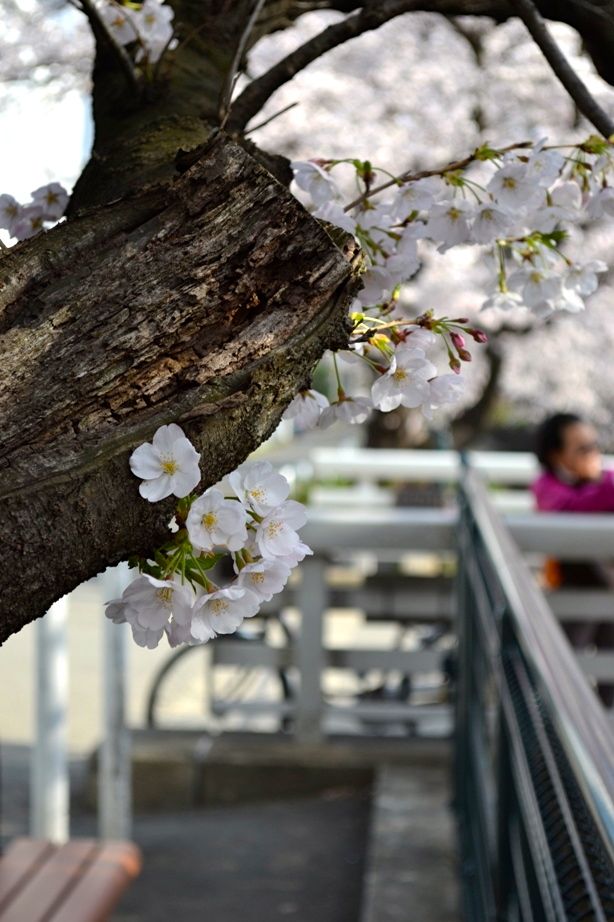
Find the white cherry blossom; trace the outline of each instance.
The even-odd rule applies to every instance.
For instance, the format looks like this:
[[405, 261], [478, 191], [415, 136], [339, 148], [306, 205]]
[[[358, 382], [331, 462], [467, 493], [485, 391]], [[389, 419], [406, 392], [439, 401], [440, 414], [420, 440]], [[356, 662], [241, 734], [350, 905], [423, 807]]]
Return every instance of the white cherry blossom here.
[[151, 443], [146, 443], [135, 449], [130, 458], [130, 466], [133, 473], [143, 481], [139, 487], [140, 495], [152, 502], [159, 501], [171, 495], [181, 498], [187, 496], [196, 486], [200, 480], [200, 472], [199, 465], [200, 455], [176, 423], [160, 426], [156, 432]]
[[282, 418], [288, 420], [293, 420], [299, 426], [306, 429], [313, 428], [318, 423], [322, 410], [330, 405], [326, 396], [317, 391], [311, 389], [307, 389], [299, 392], [293, 399], [284, 412]]
[[21, 215], [22, 207], [13, 196], [3, 193], [0, 197], [0, 229], [6, 229], [9, 234], [12, 238], [16, 236], [14, 229]]
[[290, 489], [288, 481], [274, 469], [269, 461], [252, 461], [244, 464], [229, 475], [228, 479], [231, 487], [241, 502], [248, 506], [260, 516], [264, 516], [280, 505], [287, 499]]
[[528, 159], [527, 166], [527, 176], [536, 182], [541, 187], [546, 188], [552, 185], [558, 177], [565, 164], [565, 159], [559, 151], [553, 150], [543, 150], [543, 141], [535, 146]]
[[372, 397], [374, 405], [383, 412], [388, 412], [401, 405], [410, 408], [420, 407], [429, 396], [428, 380], [436, 375], [436, 367], [427, 359], [421, 348], [400, 345], [397, 349], [389, 370], [375, 381], [372, 387]]
[[152, 650], [156, 648], [164, 634], [164, 628], [157, 629], [141, 628], [135, 624], [131, 624], [132, 635], [135, 642], [138, 646]]
[[325, 221], [346, 231], [351, 234], [355, 234], [357, 223], [348, 213], [344, 211], [343, 206], [336, 202], [332, 201], [327, 201], [313, 212], [314, 217]]
[[262, 559], [248, 564], [242, 568], [238, 575], [237, 585], [250, 591], [261, 601], [270, 601], [274, 595], [282, 591], [290, 574], [290, 568], [281, 558], [269, 559]]
[[68, 203], [69, 197], [67, 190], [59, 183], [53, 182], [39, 188], [32, 192], [32, 199], [34, 203], [42, 209], [44, 221], [57, 221], [62, 217]]
[[[136, 578], [125, 590], [121, 600], [125, 606], [124, 615], [126, 620], [137, 628], [156, 631], [163, 628], [172, 616], [180, 623], [185, 623], [190, 620], [194, 596], [189, 588], [171, 580], [161, 580], [147, 574]], [[113, 607], [112, 612], [117, 611]]]
[[531, 308], [536, 308], [544, 302], [550, 302], [560, 294], [561, 286], [561, 281], [559, 277], [537, 267], [532, 267], [525, 269], [520, 269], [510, 275], [508, 282], [509, 287], [519, 292], [525, 305]]
[[[181, 645], [192, 645], [197, 643], [191, 632], [191, 618], [189, 623], [181, 624], [173, 620], [164, 627], [169, 645], [174, 648]], [[203, 643], [215, 637], [212, 631], [210, 635], [198, 642]]]
[[44, 220], [45, 220], [43, 208], [37, 204], [31, 204], [22, 207], [17, 218], [14, 223], [12, 229], [12, 235], [20, 241], [28, 239], [39, 233], [44, 227]]
[[405, 220], [411, 213], [430, 209], [437, 198], [441, 197], [445, 192], [445, 185], [439, 177], [430, 177], [404, 184], [398, 192], [391, 206], [391, 216], [397, 220]]
[[193, 502], [187, 517], [186, 524], [191, 543], [199, 550], [209, 551], [219, 546], [224, 546], [233, 552], [243, 547], [247, 539], [246, 514], [240, 502], [226, 499], [220, 491], [214, 488], [210, 488]]
[[591, 220], [605, 216], [614, 217], [614, 186], [605, 185], [598, 187], [591, 197], [587, 209], [587, 215]]
[[337, 421], [341, 421], [352, 425], [364, 422], [367, 418], [373, 407], [372, 402], [367, 398], [358, 396], [352, 397], [344, 394], [322, 411], [320, 418], [319, 424], [321, 428], [327, 428]]
[[564, 286], [576, 292], [583, 297], [587, 297], [597, 290], [599, 282], [597, 276], [601, 273], [607, 272], [608, 268], [607, 264], [601, 260], [592, 260], [582, 265], [578, 264], [573, 265], [567, 272], [564, 282]]
[[466, 201], [456, 198], [456, 199], [435, 203], [430, 211], [426, 227], [427, 234], [433, 241], [441, 244], [440, 248], [447, 248], [467, 242], [470, 238], [469, 220], [472, 216], [472, 209]]
[[300, 540], [290, 554], [283, 555], [275, 558], [280, 562], [286, 565], [291, 570], [295, 568], [306, 556], [313, 556], [313, 550], [306, 544]]
[[361, 276], [363, 287], [359, 293], [358, 299], [361, 305], [365, 307], [382, 303], [389, 301], [393, 293], [398, 281], [388, 270], [387, 266], [374, 266]]
[[428, 396], [422, 406], [422, 411], [428, 420], [433, 418], [433, 412], [444, 406], [456, 404], [461, 398], [463, 393], [464, 387], [463, 379], [454, 373], [437, 376], [429, 382], [429, 391]]
[[254, 616], [259, 608], [259, 601], [257, 597], [243, 587], [231, 586], [204, 595], [197, 600], [194, 607], [191, 628], [192, 637], [201, 642], [205, 642], [218, 634], [230, 634], [235, 632], [245, 618]]
[[486, 299], [481, 306], [481, 310], [485, 310], [493, 308], [503, 310], [512, 310], [522, 306], [522, 298], [518, 292], [506, 290], [504, 291], [498, 290]]
[[156, 0], [145, 0], [141, 8], [133, 13], [133, 20], [143, 45], [137, 52], [137, 61], [145, 57], [152, 63], [158, 61], [166, 47], [170, 44], [173, 34], [172, 20], [174, 15], [173, 9], [169, 5], [160, 3]]
[[267, 515], [257, 527], [255, 537], [255, 542], [262, 557], [267, 558], [285, 557], [295, 554], [301, 542], [296, 531], [306, 523], [306, 514], [303, 506], [298, 502], [291, 500], [287, 501]]
[[100, 15], [116, 40], [121, 45], [126, 45], [137, 40], [138, 36], [137, 30], [134, 24], [133, 17], [135, 11], [111, 2], [105, 0], [98, 4]]
[[321, 206], [334, 199], [339, 198], [339, 191], [336, 183], [330, 174], [313, 161], [292, 161], [290, 165], [294, 176], [294, 180], [299, 188], [308, 193], [316, 206]]
[[490, 202], [486, 202], [477, 206], [471, 225], [471, 240], [476, 243], [481, 244], [491, 243], [497, 238], [505, 236], [513, 222], [509, 213]]
[[539, 186], [525, 164], [513, 160], [497, 170], [487, 185], [487, 189], [500, 205], [514, 211], [526, 205], [543, 193]]

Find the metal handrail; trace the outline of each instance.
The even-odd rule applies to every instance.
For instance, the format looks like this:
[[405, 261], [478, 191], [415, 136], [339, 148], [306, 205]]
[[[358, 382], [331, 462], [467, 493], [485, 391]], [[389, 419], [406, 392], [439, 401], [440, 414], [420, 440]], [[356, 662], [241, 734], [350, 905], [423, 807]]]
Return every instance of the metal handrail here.
[[537, 586], [515, 543], [489, 499], [487, 489], [475, 471], [467, 470], [462, 483], [486, 549], [496, 570], [509, 604], [509, 613], [516, 627], [517, 637], [555, 724], [567, 756], [583, 789], [588, 808], [604, 836], [604, 844], [614, 862], [614, 736], [605, 713], [580, 668], [574, 654], [544, 596]]

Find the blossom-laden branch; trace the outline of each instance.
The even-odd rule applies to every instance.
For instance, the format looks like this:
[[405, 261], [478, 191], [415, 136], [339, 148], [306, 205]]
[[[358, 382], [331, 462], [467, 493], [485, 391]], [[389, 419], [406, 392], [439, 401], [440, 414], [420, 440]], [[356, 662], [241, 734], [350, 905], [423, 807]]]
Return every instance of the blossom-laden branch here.
[[532, 0], [509, 0], [512, 6], [524, 23], [531, 36], [542, 52], [553, 72], [572, 99], [580, 112], [606, 139], [614, 136], [614, 122], [597, 101], [571, 65], [552, 36]]
[[421, 8], [420, 0], [384, 0], [384, 2], [366, 5], [361, 11], [342, 20], [328, 27], [285, 57], [265, 73], [251, 82], [233, 103], [228, 123], [230, 129], [243, 130], [250, 119], [259, 113], [266, 102], [280, 87], [290, 80], [301, 70], [330, 50], [364, 33], [378, 28], [386, 22], [402, 14]]
[[[471, 361], [469, 342], [486, 343], [487, 335], [464, 318], [450, 318], [433, 308], [410, 314], [402, 305], [403, 290], [420, 270], [426, 249], [431, 259], [453, 247], [470, 245], [487, 247], [494, 257], [493, 291], [481, 307], [498, 311], [523, 308], [543, 322], [557, 311], [581, 312], [607, 266], [599, 260], [576, 264], [563, 249], [575, 225], [606, 215], [614, 217], [614, 159], [612, 144], [594, 135], [580, 145], [557, 149], [526, 143], [498, 150], [486, 145], [442, 169], [396, 177], [375, 186], [376, 171], [370, 162], [357, 160], [293, 162], [296, 186], [308, 195], [314, 215], [354, 236], [360, 243], [368, 263], [362, 286], [349, 311], [354, 330], [350, 343], [350, 360], [364, 362], [376, 376], [369, 398], [348, 396], [336, 360], [337, 399], [329, 408], [318, 393], [303, 389], [286, 414], [303, 425], [328, 425], [332, 416], [351, 422], [363, 421], [371, 405], [385, 412], [401, 406], [419, 409], [428, 418], [445, 404], [457, 403], [462, 391], [458, 377], [463, 363]], [[352, 170], [364, 193], [344, 208], [340, 189], [330, 172], [345, 165]], [[441, 372], [436, 363], [442, 348], [452, 374]], [[397, 187], [393, 196], [382, 200], [381, 192]]]
[[[170, 646], [204, 644], [220, 635], [235, 633], [244, 620], [257, 614], [261, 604], [283, 590], [291, 572], [312, 550], [300, 540], [297, 530], [307, 522], [303, 505], [289, 498], [289, 482], [266, 461], [248, 462], [229, 474], [226, 485], [220, 484], [197, 496], [193, 492], [201, 480], [200, 455], [178, 425], [172, 424], [159, 427], [150, 443], [141, 444], [130, 456], [131, 471], [141, 479], [140, 495], [154, 504], [172, 495], [179, 499], [169, 527], [173, 535], [145, 558], [132, 560], [141, 573], [126, 589], [121, 598], [107, 603], [106, 614], [114, 623], [129, 623], [136, 643], [152, 650], [166, 634]], [[229, 584], [220, 587], [215, 566], [225, 559], [231, 563], [235, 576]]]

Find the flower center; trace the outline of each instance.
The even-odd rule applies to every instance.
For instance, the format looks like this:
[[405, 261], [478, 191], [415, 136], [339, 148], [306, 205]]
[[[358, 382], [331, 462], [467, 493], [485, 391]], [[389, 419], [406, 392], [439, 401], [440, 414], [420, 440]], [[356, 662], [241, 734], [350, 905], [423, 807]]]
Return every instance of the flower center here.
[[258, 502], [259, 501], [263, 501], [266, 497], [265, 491], [260, 487], [256, 487], [247, 491], [248, 496], [254, 500]]
[[166, 607], [169, 608], [171, 604], [173, 592], [172, 588], [168, 587], [169, 588], [159, 588], [156, 592], [156, 596], [160, 603]]
[[256, 584], [262, 584], [265, 578], [264, 573], [260, 572], [253, 572], [249, 574], [249, 575], [252, 582]]
[[282, 532], [283, 528], [283, 523], [279, 521], [273, 521], [268, 524], [266, 529], [266, 533], [269, 538], [273, 538], [277, 536]]
[[227, 602], [223, 599], [215, 599], [210, 603], [212, 614], [218, 616], [224, 613], [229, 607]]
[[486, 221], [492, 221], [493, 219], [493, 212], [489, 209], [485, 209], [482, 213], [482, 219]]
[[503, 184], [504, 188], [511, 189], [515, 189], [517, 186], [517, 180], [512, 177], [504, 177], [502, 185]]
[[451, 221], [455, 221], [459, 219], [461, 215], [461, 211], [454, 207], [453, 207], [448, 210], [447, 214]]
[[404, 381], [407, 377], [407, 372], [401, 368], [397, 368], [393, 374], [393, 377], [396, 382], [400, 382]]
[[177, 472], [178, 468], [177, 462], [171, 458], [161, 458], [161, 467], [164, 472], [169, 475], [173, 475]]
[[530, 281], [534, 283], [534, 284], [538, 284], [542, 279], [542, 277], [541, 273], [537, 271], [533, 271], [530, 275]]
[[211, 531], [215, 526], [217, 522], [217, 516], [213, 512], [209, 512], [204, 514], [201, 521], [203, 526], [207, 531]]

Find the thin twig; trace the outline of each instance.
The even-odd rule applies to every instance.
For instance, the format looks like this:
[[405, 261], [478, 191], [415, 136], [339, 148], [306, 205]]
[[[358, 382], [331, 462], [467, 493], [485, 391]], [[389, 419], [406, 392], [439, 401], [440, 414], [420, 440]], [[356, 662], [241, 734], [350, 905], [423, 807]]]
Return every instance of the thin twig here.
[[141, 92], [137, 76], [132, 62], [124, 47], [118, 42], [105, 22], [95, 4], [90, 0], [80, 0], [81, 5], [81, 9], [89, 20], [94, 32], [97, 30], [102, 34], [113, 52], [125, 76], [130, 87], [137, 92]]
[[553, 38], [540, 14], [531, 0], [510, 0], [511, 4], [545, 57], [555, 75], [571, 97], [578, 109], [597, 130], [607, 139], [614, 135], [614, 122], [602, 108], [572, 67]]
[[[462, 159], [451, 162], [443, 167], [427, 170], [415, 171], [408, 171], [375, 187], [370, 189], [345, 206], [344, 211], [347, 212], [357, 207], [370, 198], [393, 186], [398, 186], [421, 179], [444, 175], [446, 173], [464, 169], [476, 159], [476, 151]], [[532, 142], [525, 141], [497, 149], [501, 153], [532, 146]]]
[[251, 127], [244, 133], [247, 135], [255, 131], [260, 129], [298, 105], [298, 102], [292, 102], [276, 112], [264, 120]]
[[218, 109], [218, 116], [220, 127], [224, 128], [229, 117], [232, 94], [235, 86], [243, 56], [250, 36], [266, 0], [256, 0], [252, 11], [246, 23], [241, 35], [221, 93]]
[[328, 27], [296, 49], [262, 75], [251, 82], [236, 99], [233, 105], [229, 123], [231, 129], [240, 130], [259, 112], [273, 93], [316, 59], [336, 47], [368, 31], [378, 28], [389, 20], [404, 13], [419, 9], [423, 6], [423, 0], [389, 0], [370, 6]]

